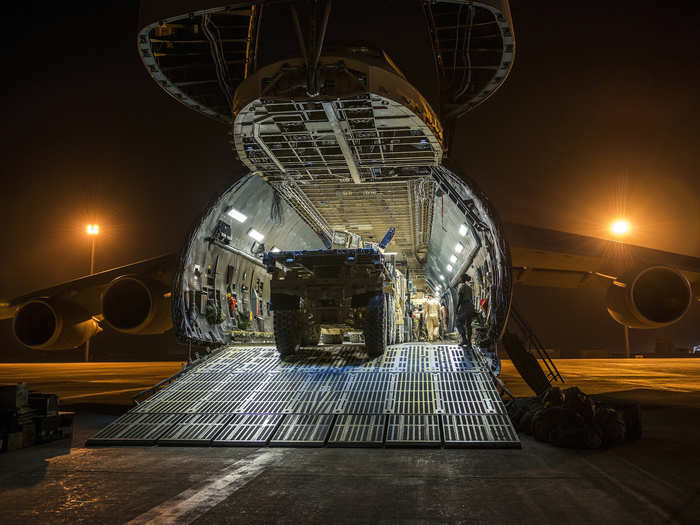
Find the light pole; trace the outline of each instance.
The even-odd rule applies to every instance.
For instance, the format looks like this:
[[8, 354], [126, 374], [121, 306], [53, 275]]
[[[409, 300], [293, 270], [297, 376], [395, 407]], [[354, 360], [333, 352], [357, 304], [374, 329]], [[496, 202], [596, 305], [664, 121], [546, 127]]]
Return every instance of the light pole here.
[[[99, 224], [88, 224], [86, 228], [87, 235], [91, 238], [90, 270], [90, 275], [94, 274], [94, 268], [95, 246], [96, 238], [99, 233]], [[90, 352], [90, 339], [88, 339], [85, 344], [85, 351], [84, 356], [85, 362], [89, 362]]]
[[[610, 226], [610, 232], [614, 235], [620, 237], [624, 236], [629, 233], [630, 229], [630, 224], [627, 220], [623, 218], [619, 218], [613, 222]], [[624, 325], [625, 347], [625, 358], [631, 358], [629, 327], [626, 325]]]

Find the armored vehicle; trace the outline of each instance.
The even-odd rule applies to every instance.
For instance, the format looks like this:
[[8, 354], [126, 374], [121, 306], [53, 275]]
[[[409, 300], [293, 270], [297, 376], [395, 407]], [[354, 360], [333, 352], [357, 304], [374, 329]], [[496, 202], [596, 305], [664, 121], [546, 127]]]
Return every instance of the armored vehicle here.
[[299, 347], [319, 344], [323, 330], [330, 335], [329, 342], [342, 342], [342, 333], [360, 330], [363, 334], [367, 353], [371, 358], [381, 355], [388, 345], [396, 341], [396, 313], [399, 308], [402, 277], [394, 262], [386, 258], [382, 251], [391, 240], [394, 232], [392, 227], [380, 244], [363, 243], [359, 236], [346, 232], [334, 232], [329, 250], [272, 251], [264, 255], [264, 263], [271, 276], [270, 297], [276, 346], [282, 356], [292, 355]]

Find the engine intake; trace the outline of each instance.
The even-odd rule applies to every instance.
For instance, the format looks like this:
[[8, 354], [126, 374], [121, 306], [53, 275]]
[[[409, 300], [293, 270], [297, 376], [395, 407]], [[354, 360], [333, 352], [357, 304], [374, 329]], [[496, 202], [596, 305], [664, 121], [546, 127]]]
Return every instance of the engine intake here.
[[673, 268], [662, 266], [654, 266], [644, 269], [627, 281], [624, 286], [614, 285], [609, 288], [607, 295], [607, 308], [609, 313], [618, 323], [631, 328], [661, 328], [675, 323], [681, 319], [692, 305], [693, 293], [690, 283], [683, 274]]
[[129, 276], [122, 276], [111, 282], [102, 296], [102, 310], [105, 322], [111, 327], [117, 331], [130, 334], [147, 335], [163, 333], [172, 327], [172, 320], [170, 308], [169, 288], [159, 281], [147, 279], [141, 279]]
[[67, 301], [60, 301], [37, 299], [32, 299], [19, 307], [13, 319], [12, 329], [15, 337], [20, 343], [29, 348], [39, 350], [63, 350], [76, 348], [83, 344], [100, 331], [99, 325], [90, 314], [78, 305]]

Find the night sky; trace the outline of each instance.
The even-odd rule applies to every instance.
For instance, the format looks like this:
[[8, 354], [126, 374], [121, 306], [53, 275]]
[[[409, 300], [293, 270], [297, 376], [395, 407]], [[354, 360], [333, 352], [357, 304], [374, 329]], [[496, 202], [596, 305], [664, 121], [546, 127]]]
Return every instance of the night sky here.
[[[486, 190], [504, 220], [603, 237], [610, 220], [624, 214], [634, 226], [628, 242], [700, 257], [700, 109], [697, 96], [700, 68], [697, 28], [700, 4], [693, 2], [578, 2], [511, 1], [517, 49], [515, 65], [506, 83], [495, 95], [461, 121], [453, 146], [452, 161]], [[138, 1], [40, 6], [28, 2], [5, 8], [4, 27], [9, 33], [3, 55], [4, 109], [1, 207], [4, 227], [0, 231], [0, 297], [10, 297], [84, 275], [89, 271], [89, 242], [84, 229], [87, 222], [99, 222], [102, 228], [96, 251], [97, 271], [179, 249], [187, 231], [209, 200], [244, 172], [228, 146], [227, 128], [185, 108], [166, 95], [147, 74], [137, 53]], [[411, 56], [391, 56], [403, 70], [411, 71]], [[416, 39], [394, 26], [397, 50], [403, 39]]]

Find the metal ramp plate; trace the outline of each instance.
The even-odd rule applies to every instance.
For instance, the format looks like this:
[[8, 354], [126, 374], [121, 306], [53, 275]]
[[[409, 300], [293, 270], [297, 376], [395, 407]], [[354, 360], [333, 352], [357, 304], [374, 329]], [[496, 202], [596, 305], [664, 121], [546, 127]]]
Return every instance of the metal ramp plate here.
[[280, 414], [239, 414], [233, 416], [224, 426], [213, 442], [214, 445], [229, 446], [263, 446], [267, 444], [271, 436], [284, 416]]
[[185, 445], [209, 445], [231, 416], [226, 415], [208, 414], [189, 414], [181, 418], [162, 435], [157, 441], [158, 444]]
[[322, 446], [324, 445], [333, 421], [334, 416], [330, 415], [300, 414], [286, 415], [270, 442], [270, 446]]
[[508, 448], [519, 447], [519, 440], [507, 416], [499, 414], [495, 415], [460, 414], [462, 415], [441, 415], [444, 434], [444, 444], [448, 447], [491, 447]]
[[337, 416], [330, 436], [328, 440], [328, 444], [334, 446], [381, 446], [384, 441], [384, 437], [386, 420], [386, 416], [382, 415], [341, 415]]
[[154, 444], [161, 435], [186, 416], [182, 414], [153, 414], [127, 413], [106, 427], [89, 440], [87, 444], [105, 445], [120, 444], [149, 445]]
[[387, 445], [401, 446], [441, 446], [441, 441], [439, 415], [410, 415], [402, 414], [388, 416], [386, 442]]
[[226, 347], [189, 370], [93, 437], [87, 444], [143, 444], [241, 446], [393, 446], [520, 447], [519, 442], [484, 360], [456, 345], [416, 343], [393, 345], [380, 358], [368, 359], [361, 345], [340, 345], [303, 348], [291, 359], [281, 360], [273, 346]]
[[446, 372], [434, 375], [438, 385], [440, 413], [455, 414], [486, 414], [505, 413], [505, 408], [490, 378], [483, 372], [460, 373]]

